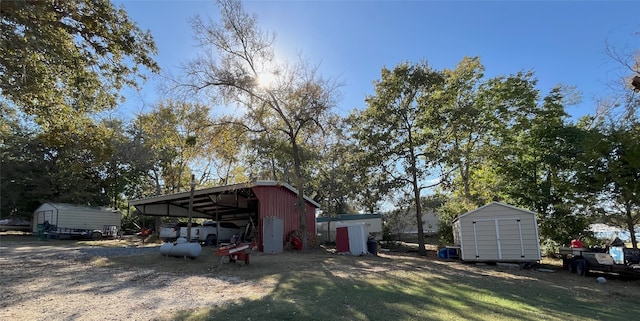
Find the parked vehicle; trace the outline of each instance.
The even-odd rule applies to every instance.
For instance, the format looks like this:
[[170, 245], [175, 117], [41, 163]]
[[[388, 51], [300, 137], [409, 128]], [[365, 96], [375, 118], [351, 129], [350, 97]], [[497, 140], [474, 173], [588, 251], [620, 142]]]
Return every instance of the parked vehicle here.
[[12, 218], [12, 217], [0, 220], [0, 232], [7, 231], [15, 231], [30, 232], [32, 228], [31, 222], [25, 220], [21, 218], [16, 218], [18, 217]]
[[90, 238], [98, 240], [104, 237], [116, 237], [121, 227], [121, 213], [114, 209], [99, 207], [90, 207], [79, 205], [60, 203], [43, 203], [33, 214], [33, 221], [32, 232], [37, 234], [42, 238], [54, 238], [58, 239], [69, 238]]
[[[184, 222], [178, 222], [176, 223], [168, 223], [163, 226], [160, 231], [159, 235], [159, 239], [165, 242], [172, 242], [176, 240], [181, 236], [181, 228], [185, 228], [185, 231], [188, 223]], [[197, 223], [192, 223], [192, 227], [196, 227], [200, 225]], [[185, 232], [184, 237], [186, 237], [186, 232]]]
[[[228, 222], [220, 222], [212, 221], [207, 221], [200, 226], [192, 227], [191, 234], [191, 242], [195, 241], [204, 243], [204, 245], [215, 245], [219, 242], [227, 242], [236, 234], [241, 240], [244, 229], [234, 223]], [[180, 237], [187, 237], [187, 227], [180, 227]]]
[[582, 276], [586, 276], [595, 271], [603, 273], [609, 273], [636, 277], [640, 277], [640, 256], [638, 251], [620, 246], [609, 246], [608, 249], [594, 249], [578, 247], [563, 247], [559, 248], [559, 253], [563, 260], [563, 267], [571, 272]]

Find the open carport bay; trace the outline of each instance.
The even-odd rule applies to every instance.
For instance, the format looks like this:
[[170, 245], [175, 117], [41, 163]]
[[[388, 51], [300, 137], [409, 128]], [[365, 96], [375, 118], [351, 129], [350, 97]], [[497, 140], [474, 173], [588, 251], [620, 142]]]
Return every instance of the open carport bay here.
[[[247, 234], [255, 232], [258, 249], [263, 252], [265, 246], [273, 244], [283, 244], [287, 235], [294, 231], [299, 230], [300, 218], [299, 210], [296, 206], [298, 191], [290, 185], [273, 181], [257, 181], [252, 182], [198, 189], [193, 191], [152, 197], [129, 201], [130, 205], [135, 207], [139, 213], [145, 216], [168, 217], [184, 217], [201, 218], [221, 222], [232, 222], [242, 226], [249, 224], [253, 231], [247, 230]], [[305, 196], [306, 226], [308, 235], [315, 235], [315, 210], [319, 208], [319, 204]], [[279, 236], [268, 232], [265, 239], [264, 222], [274, 218], [282, 222], [282, 228]]]

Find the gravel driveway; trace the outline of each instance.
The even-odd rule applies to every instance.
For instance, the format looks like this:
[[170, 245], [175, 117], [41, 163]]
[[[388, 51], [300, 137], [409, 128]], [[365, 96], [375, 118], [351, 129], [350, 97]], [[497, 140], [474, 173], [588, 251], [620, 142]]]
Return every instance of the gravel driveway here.
[[[118, 257], [159, 253], [159, 246], [136, 248], [117, 248], [56, 246], [54, 242], [33, 246], [3, 241], [0, 235], [0, 320], [163, 320], [172, 318], [179, 311], [215, 306], [237, 298], [225, 294], [231, 289], [237, 293], [245, 292], [260, 295], [262, 287], [256, 287], [253, 281], [241, 281], [237, 278], [221, 276], [212, 277], [212, 273], [197, 275], [181, 275], [177, 273], [158, 272], [152, 269], [139, 268], [104, 267], [94, 261], [96, 257]], [[162, 260], [161, 256], [150, 255], [152, 259]]]

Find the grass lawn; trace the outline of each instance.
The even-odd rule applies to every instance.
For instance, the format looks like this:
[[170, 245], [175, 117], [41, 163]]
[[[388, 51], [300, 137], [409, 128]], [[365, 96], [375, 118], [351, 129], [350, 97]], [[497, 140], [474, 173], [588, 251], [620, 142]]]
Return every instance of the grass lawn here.
[[[377, 256], [356, 257], [336, 254], [322, 249], [313, 250], [309, 255], [287, 250], [281, 254], [251, 253], [251, 265], [222, 263], [212, 247], [204, 247], [201, 255], [194, 260], [149, 254], [134, 256], [95, 258], [87, 263], [100, 268], [114, 269], [114, 273], [125, 271], [136, 271], [179, 278], [214, 279], [225, 286], [213, 288], [207, 293], [197, 292], [187, 298], [200, 308], [163, 313], [161, 320], [356, 320], [531, 320], [633, 320], [637, 318], [640, 299], [640, 281], [624, 279], [606, 275], [607, 282], [603, 284], [596, 282], [596, 276], [583, 277], [561, 270], [558, 261], [543, 261], [543, 270], [523, 270], [505, 265], [480, 265], [438, 260], [432, 250], [427, 257], [418, 257], [415, 252], [382, 252]], [[87, 242], [74, 242], [75, 246], [132, 246], [122, 242]], [[206, 296], [213, 299], [214, 304], [197, 305], [198, 299]], [[44, 242], [46, 246], [68, 243]], [[171, 296], [171, 288], [166, 288], [167, 296]]]
[[173, 320], [533, 320], [626, 320], [637, 313], [637, 299], [618, 297], [609, 300], [594, 300], [561, 286], [555, 287], [525, 279], [501, 280], [476, 274], [454, 279], [441, 274], [428, 271], [391, 271], [383, 274], [373, 273], [368, 276], [356, 278], [334, 276], [330, 273], [320, 271], [303, 273], [289, 272], [271, 276], [275, 282], [272, 292], [267, 296], [257, 299], [242, 299], [234, 304], [193, 312], [184, 312], [175, 316]]
[[[224, 263], [219, 269], [210, 268], [213, 277], [236, 278], [238, 283], [253, 282], [266, 291], [253, 295], [245, 290], [236, 293], [237, 300], [195, 311], [182, 311], [172, 316], [167, 316], [167, 320], [379, 320], [627, 320], [636, 315], [640, 294], [638, 281], [612, 278], [605, 284], [596, 283], [595, 276], [585, 278], [560, 270], [558, 260], [544, 266], [555, 271], [551, 273], [500, 266], [480, 265], [440, 261], [432, 257], [418, 257], [413, 253], [382, 253], [377, 257], [354, 257], [322, 253], [302, 254], [287, 252], [277, 255], [256, 254], [249, 266]], [[145, 265], [160, 271], [171, 271], [172, 267], [161, 262]], [[211, 262], [207, 257], [209, 251], [205, 249], [202, 256], [190, 264], [197, 269], [198, 261]], [[194, 271], [181, 266], [180, 273], [188, 274]], [[224, 295], [234, 297], [234, 285]]]

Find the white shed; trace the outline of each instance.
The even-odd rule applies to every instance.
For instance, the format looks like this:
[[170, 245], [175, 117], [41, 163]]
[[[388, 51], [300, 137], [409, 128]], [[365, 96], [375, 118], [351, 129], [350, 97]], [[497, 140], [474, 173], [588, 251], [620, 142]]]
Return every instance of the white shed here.
[[366, 231], [366, 237], [370, 236], [377, 240], [382, 240], [382, 214], [340, 214], [336, 217], [316, 217], [316, 231], [321, 241], [327, 242], [336, 241], [336, 226], [342, 224], [361, 223], [365, 225]]
[[488, 262], [536, 262], [541, 259], [540, 250], [538, 228], [536, 217], [536, 213], [509, 205], [497, 202], [493, 202], [474, 210], [466, 213], [455, 219], [453, 223], [454, 244], [460, 247], [460, 257], [463, 261]]
[[367, 231], [365, 223], [352, 223], [340, 223], [336, 224], [336, 248], [339, 253], [349, 252], [353, 256], [368, 255]]
[[34, 211], [32, 222], [32, 231], [40, 234], [47, 225], [45, 232], [50, 235], [61, 236], [73, 236], [90, 237], [98, 239], [104, 236], [115, 236], [121, 227], [121, 213], [113, 209], [101, 207], [90, 207], [86, 206], [62, 203], [44, 203], [39, 208]]

